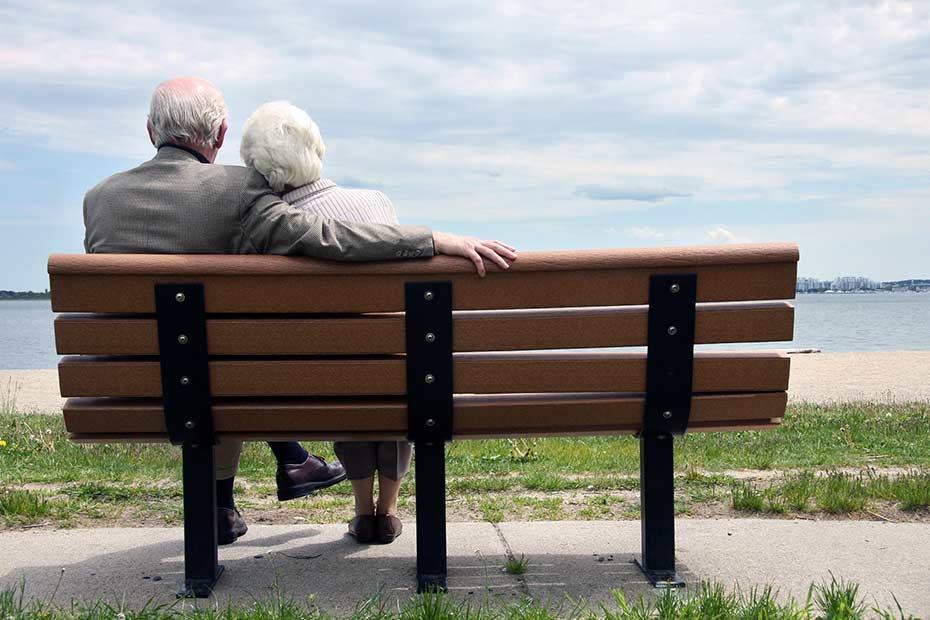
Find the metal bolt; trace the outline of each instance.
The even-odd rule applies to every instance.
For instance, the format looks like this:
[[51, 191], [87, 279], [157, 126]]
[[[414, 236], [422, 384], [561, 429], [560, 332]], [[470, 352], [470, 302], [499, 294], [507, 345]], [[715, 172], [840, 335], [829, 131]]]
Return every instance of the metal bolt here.
[[185, 428], [189, 429], [193, 429], [195, 427], [195, 423], [192, 421], [189, 420], [185, 422]]
[[186, 345], [189, 341], [188, 337], [184, 334], [180, 334], [177, 339], [178, 343], [182, 345]]
[[667, 331], [667, 333], [671, 336], [675, 336], [678, 332], [678, 330], [676, 326], [670, 326]]
[[424, 379], [427, 384], [431, 384], [435, 382], [435, 378], [433, 374], [427, 374]]
[[191, 381], [190, 381], [189, 377], [185, 376], [180, 377], [180, 384], [183, 386], [187, 386], [189, 385]]
[[180, 303], [185, 301], [186, 297], [184, 293], [178, 292], [180, 293], [176, 293], [175, 298], [176, 302]]
[[436, 338], [435, 334], [431, 332], [428, 332], [425, 336], [425, 338], [426, 342], [431, 343], [435, 342]]
[[430, 418], [425, 421], [426, 426], [429, 427], [433, 427], [436, 425], [436, 421], [434, 419]]
[[434, 293], [431, 291], [426, 291], [424, 294], [424, 299], [427, 301], [432, 301], [434, 298]]
[[670, 290], [672, 294], [677, 293], [680, 291], [680, 285], [676, 283], [670, 286]]
[[663, 412], [663, 418], [668, 419], [670, 419], [672, 416], [673, 415], [671, 411], [667, 410]]

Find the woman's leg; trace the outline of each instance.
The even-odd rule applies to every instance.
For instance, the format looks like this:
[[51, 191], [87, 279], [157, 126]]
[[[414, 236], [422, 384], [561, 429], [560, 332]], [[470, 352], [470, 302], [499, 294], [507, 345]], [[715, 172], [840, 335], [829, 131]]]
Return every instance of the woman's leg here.
[[375, 507], [373, 496], [374, 475], [377, 459], [377, 448], [375, 442], [334, 442], [334, 450], [344, 467], [353, 489], [356, 515], [374, 515]]
[[370, 515], [375, 515], [375, 505], [373, 497], [374, 476], [361, 479], [354, 479], [350, 480], [353, 491], [355, 503], [355, 516]]
[[409, 470], [411, 458], [411, 446], [409, 442], [377, 442], [377, 461], [379, 488], [377, 506], [377, 515], [396, 514], [400, 487], [403, 479]]

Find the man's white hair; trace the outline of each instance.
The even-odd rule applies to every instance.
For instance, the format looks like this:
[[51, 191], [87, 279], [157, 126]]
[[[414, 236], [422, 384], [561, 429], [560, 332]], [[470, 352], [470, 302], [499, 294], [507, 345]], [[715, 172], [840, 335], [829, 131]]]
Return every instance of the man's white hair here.
[[184, 142], [208, 149], [214, 148], [218, 140], [222, 124], [228, 115], [228, 109], [220, 91], [208, 81], [200, 78], [182, 78], [188, 87], [180, 87], [177, 81], [171, 81], [160, 84], [152, 95], [148, 120], [152, 130], [152, 137], [156, 147], [173, 142]]
[[306, 112], [286, 101], [277, 101], [264, 104], [257, 108], [245, 123], [239, 154], [246, 166], [254, 167], [264, 176], [274, 191], [281, 192], [288, 186], [296, 188], [317, 181], [322, 175], [325, 147], [319, 128]]

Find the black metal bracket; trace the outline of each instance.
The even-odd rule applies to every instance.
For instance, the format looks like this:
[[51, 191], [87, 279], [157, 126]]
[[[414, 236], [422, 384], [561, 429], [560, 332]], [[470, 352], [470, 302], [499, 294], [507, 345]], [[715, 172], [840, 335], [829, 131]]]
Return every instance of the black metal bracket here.
[[685, 582], [676, 574], [675, 541], [674, 470], [674, 437], [669, 433], [652, 433], [640, 436], [641, 547], [641, 558], [634, 561], [655, 587], [683, 587]]
[[204, 598], [212, 595], [214, 587], [224, 570], [223, 566], [218, 564], [218, 544], [216, 494], [216, 473], [214, 456], [215, 446], [208, 444], [192, 445], [186, 444], [182, 447], [185, 574], [178, 593], [178, 598]]
[[155, 295], [164, 413], [169, 438], [172, 444], [211, 445], [215, 444], [209, 378], [203, 284], [155, 284]]
[[447, 551], [445, 509], [445, 443], [453, 438], [453, 355], [452, 332], [452, 282], [413, 282], [405, 284], [407, 401], [408, 411], [408, 438], [415, 443], [416, 465], [417, 589], [419, 593], [447, 589]]
[[650, 279], [647, 348], [647, 372], [646, 403], [642, 434], [658, 433], [683, 434], [688, 427], [692, 396], [697, 275], [693, 274], [653, 275]]
[[405, 284], [406, 368], [407, 378], [408, 438], [415, 442], [442, 442], [451, 440], [453, 432], [453, 369], [452, 346], [452, 282], [411, 282]]
[[155, 284], [155, 295], [164, 413], [168, 436], [173, 444], [182, 445], [185, 573], [178, 597], [209, 597], [224, 568], [218, 564], [218, 540], [216, 495], [215, 440], [209, 377], [204, 290], [202, 283], [185, 284]]

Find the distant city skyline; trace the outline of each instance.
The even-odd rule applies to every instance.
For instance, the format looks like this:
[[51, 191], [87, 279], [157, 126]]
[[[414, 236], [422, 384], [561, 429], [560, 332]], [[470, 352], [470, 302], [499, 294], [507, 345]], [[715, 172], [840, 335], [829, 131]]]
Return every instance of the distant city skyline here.
[[879, 290], [903, 290], [916, 287], [922, 290], [930, 290], [930, 278], [909, 278], [881, 281], [862, 276], [838, 276], [834, 278], [821, 279], [805, 276], [798, 276], [796, 284], [796, 292], [825, 291], [825, 290], [842, 291]]

